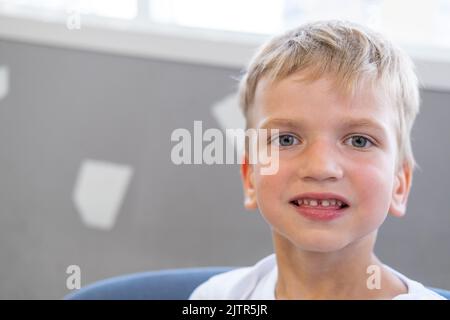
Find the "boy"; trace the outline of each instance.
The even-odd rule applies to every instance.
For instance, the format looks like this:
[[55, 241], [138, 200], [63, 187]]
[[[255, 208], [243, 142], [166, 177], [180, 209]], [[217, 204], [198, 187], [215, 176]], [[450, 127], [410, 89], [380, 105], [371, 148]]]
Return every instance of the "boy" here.
[[378, 229], [388, 214], [398, 217], [404, 216], [415, 164], [410, 141], [410, 132], [419, 109], [418, 85], [411, 61], [403, 52], [383, 37], [361, 26], [341, 21], [323, 21], [305, 25], [274, 38], [264, 45], [252, 60], [240, 86], [241, 105], [247, 121], [247, 128], [266, 129], [277, 129], [279, 133], [271, 136], [266, 143], [278, 149], [279, 168], [275, 174], [265, 175], [260, 173], [260, 164], [250, 164], [247, 157], [241, 166], [246, 208], [259, 210], [271, 228], [275, 253], [263, 259], [251, 267], [239, 268], [213, 277], [198, 287], [191, 295], [190, 299], [445, 299], [439, 295], [382, 263], [373, 252]]

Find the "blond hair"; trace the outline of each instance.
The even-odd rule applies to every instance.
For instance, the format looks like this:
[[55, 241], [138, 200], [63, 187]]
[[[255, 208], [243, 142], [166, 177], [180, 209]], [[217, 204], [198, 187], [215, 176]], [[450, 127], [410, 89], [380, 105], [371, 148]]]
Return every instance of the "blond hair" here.
[[253, 104], [258, 82], [264, 77], [272, 81], [278, 81], [296, 72], [304, 72], [304, 80], [313, 81], [325, 75], [332, 75], [337, 87], [352, 95], [363, 79], [370, 79], [372, 84], [382, 86], [396, 111], [397, 119], [397, 137], [398, 155], [396, 167], [406, 163], [413, 170], [418, 166], [413, 155], [410, 136], [412, 127], [419, 110], [420, 101], [417, 79], [412, 61], [404, 52], [385, 37], [353, 22], [334, 21], [320, 21], [306, 24], [271, 39], [260, 48], [249, 64], [247, 71], [241, 79], [239, 89], [240, 105], [247, 121], [247, 129], [250, 125], [249, 113]]

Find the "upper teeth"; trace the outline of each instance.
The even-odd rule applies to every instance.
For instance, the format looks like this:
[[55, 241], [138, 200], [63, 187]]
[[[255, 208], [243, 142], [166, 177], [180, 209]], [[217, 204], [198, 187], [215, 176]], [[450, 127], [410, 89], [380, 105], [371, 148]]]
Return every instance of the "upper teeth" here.
[[325, 207], [330, 206], [336, 206], [334, 205], [342, 206], [344, 203], [342, 201], [334, 199], [325, 199], [321, 200], [315, 199], [299, 199], [298, 201], [298, 205], [302, 205], [303, 204], [311, 206], [316, 206], [320, 205]]

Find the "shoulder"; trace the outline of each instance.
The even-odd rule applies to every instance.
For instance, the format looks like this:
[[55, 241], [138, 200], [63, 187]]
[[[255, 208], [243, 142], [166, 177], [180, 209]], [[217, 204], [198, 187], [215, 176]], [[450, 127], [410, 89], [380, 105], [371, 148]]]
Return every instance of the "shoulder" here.
[[426, 287], [419, 282], [411, 279], [399, 272], [385, 265], [385, 267], [393, 273], [398, 277], [405, 283], [408, 288], [408, 292], [404, 294], [399, 295], [394, 298], [394, 300], [447, 300], [446, 298], [440, 295], [436, 292]]
[[276, 263], [274, 254], [272, 254], [259, 261], [253, 266], [238, 268], [212, 277], [208, 280], [197, 287], [191, 294], [189, 298], [191, 300], [240, 300], [247, 299], [258, 284], [259, 280], [272, 270]]

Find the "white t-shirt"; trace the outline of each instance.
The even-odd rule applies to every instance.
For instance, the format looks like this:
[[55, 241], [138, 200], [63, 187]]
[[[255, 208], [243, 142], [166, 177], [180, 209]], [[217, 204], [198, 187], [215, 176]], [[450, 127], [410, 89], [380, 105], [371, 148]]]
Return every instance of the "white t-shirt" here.
[[[190, 296], [189, 299], [194, 300], [275, 300], [275, 288], [277, 277], [277, 265], [274, 253], [257, 262], [254, 266], [235, 269], [212, 277], [208, 280], [197, 287]], [[385, 265], [384, 266], [389, 270], [399, 277], [406, 285], [409, 293], [397, 295], [393, 300], [446, 300], [445, 298], [433, 291], [425, 287], [420, 283], [410, 279], [389, 267]]]

